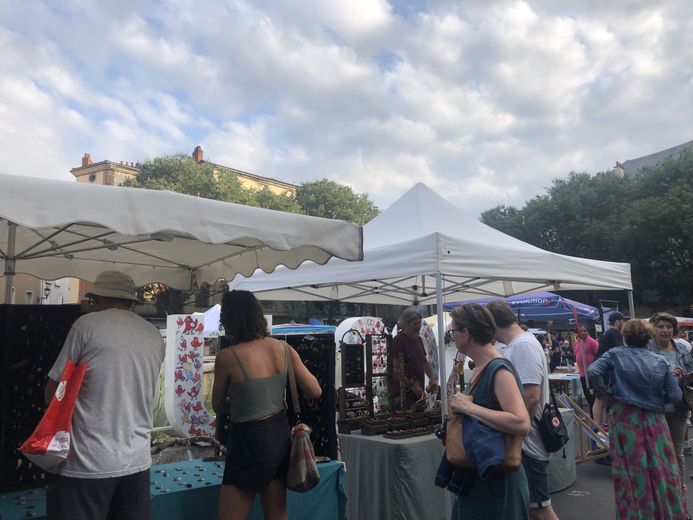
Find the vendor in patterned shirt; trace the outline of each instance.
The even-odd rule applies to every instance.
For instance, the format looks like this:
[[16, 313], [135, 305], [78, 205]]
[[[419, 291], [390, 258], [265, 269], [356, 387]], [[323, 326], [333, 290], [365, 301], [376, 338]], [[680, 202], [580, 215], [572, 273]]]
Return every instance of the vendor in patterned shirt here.
[[437, 377], [433, 372], [427, 360], [422, 339], [419, 335], [422, 323], [422, 315], [412, 306], [403, 311], [398, 322], [398, 332], [393, 341], [392, 348], [392, 356], [394, 371], [392, 389], [393, 409], [407, 409], [417, 401], [425, 397], [424, 387], [425, 383], [424, 374], [428, 377], [431, 384], [437, 384]]

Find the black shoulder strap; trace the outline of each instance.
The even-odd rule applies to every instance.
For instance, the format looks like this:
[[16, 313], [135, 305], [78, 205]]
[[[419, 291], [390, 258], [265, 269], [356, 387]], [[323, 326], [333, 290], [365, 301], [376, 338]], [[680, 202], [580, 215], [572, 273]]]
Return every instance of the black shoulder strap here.
[[285, 341], [283, 341], [287, 358], [287, 367], [290, 390], [294, 414], [297, 422], [300, 422], [300, 405], [299, 403], [294, 369], [293, 358], [291, 353], [289, 344]]

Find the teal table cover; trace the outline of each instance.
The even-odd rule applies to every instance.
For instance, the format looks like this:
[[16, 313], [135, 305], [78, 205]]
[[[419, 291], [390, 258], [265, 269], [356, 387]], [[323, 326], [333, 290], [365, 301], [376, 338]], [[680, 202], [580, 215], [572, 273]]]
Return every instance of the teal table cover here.
[[[162, 465], [151, 466], [151, 484], [152, 510], [154, 520], [213, 520], [217, 518], [217, 507], [219, 491], [224, 469], [224, 462], [205, 462], [195, 460]], [[342, 520], [346, 518], [346, 496], [344, 486], [344, 465], [340, 462], [334, 461], [318, 465], [321, 478], [320, 484], [311, 491], [304, 493], [287, 492], [288, 516], [290, 520], [334, 519]], [[3, 520], [46, 519], [45, 487], [25, 491], [0, 495], [0, 518]], [[250, 515], [250, 520], [261, 520], [263, 517], [258, 496]]]

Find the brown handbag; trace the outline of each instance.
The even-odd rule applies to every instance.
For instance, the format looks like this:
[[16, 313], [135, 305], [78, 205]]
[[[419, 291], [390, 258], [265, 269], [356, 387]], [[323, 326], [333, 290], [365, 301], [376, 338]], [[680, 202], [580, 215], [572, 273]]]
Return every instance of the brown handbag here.
[[[449, 403], [445, 443], [447, 460], [454, 466], [475, 469], [464, 448], [463, 438], [462, 415], [453, 413], [451, 405]], [[497, 469], [503, 472], [510, 472], [517, 471], [521, 465], [522, 457], [522, 448], [524, 436], [505, 434], [504, 461]], [[477, 383], [492, 360], [486, 366], [474, 381], [465, 395], [465, 398], [473, 400], [472, 393]]]

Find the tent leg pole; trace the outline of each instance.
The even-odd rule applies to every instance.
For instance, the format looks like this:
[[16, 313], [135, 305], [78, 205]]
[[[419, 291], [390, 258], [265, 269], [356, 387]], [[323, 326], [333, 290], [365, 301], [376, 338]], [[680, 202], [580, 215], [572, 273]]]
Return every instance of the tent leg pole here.
[[[439, 383], [441, 395], [441, 412], [443, 420], [445, 420], [448, 399], [447, 392], [447, 374], [446, 365], [444, 336], [445, 332], [445, 321], [443, 305], [443, 296], [442, 277], [441, 273], [436, 273], [436, 304], [438, 337], [439, 363]], [[445, 518], [451, 518], [452, 508], [452, 495], [445, 491]]]
[[635, 318], [635, 313], [634, 302], [633, 293], [632, 289], [627, 291], [628, 296], [628, 300], [630, 316], [631, 319]]
[[445, 331], [445, 327], [442, 292], [442, 278], [440, 273], [436, 273], [436, 300], [437, 316], [438, 338], [439, 368], [439, 382], [441, 394], [441, 414], [444, 419], [447, 409], [447, 402], [448, 398], [447, 393], [446, 367], [444, 335]]
[[16, 232], [17, 224], [13, 222], [8, 221], [8, 230], [7, 251], [4, 268], [5, 284], [5, 303], [9, 304], [12, 303], [12, 297], [11, 293], [13, 284], [13, 280], [16, 264], [15, 254], [16, 238]]

